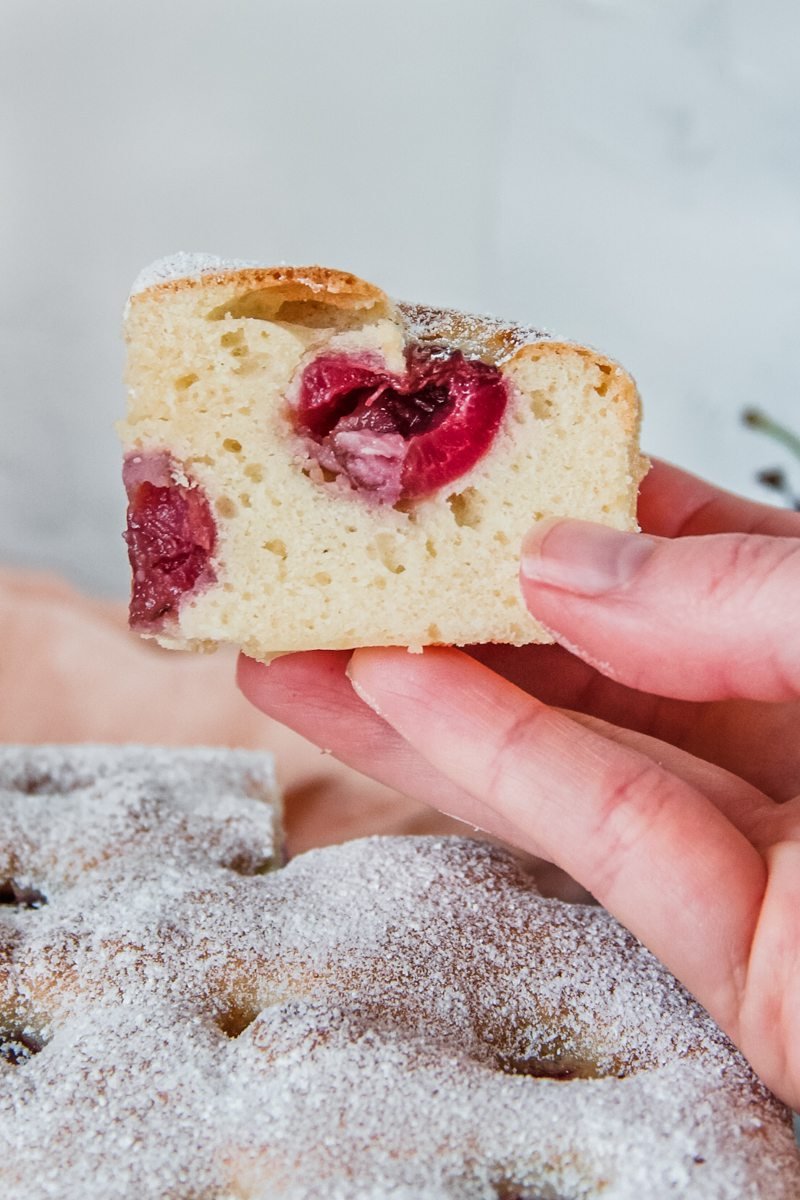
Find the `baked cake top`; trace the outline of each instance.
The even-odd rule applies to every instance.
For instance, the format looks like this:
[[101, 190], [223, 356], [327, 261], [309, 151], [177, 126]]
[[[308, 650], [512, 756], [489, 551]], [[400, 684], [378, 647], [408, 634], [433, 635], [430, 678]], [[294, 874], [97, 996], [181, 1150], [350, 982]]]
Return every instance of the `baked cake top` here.
[[438, 307], [418, 303], [392, 302], [382, 290], [350, 273], [317, 266], [270, 266], [252, 261], [225, 258], [205, 253], [179, 252], [154, 261], [142, 270], [132, 284], [128, 302], [146, 293], [200, 283], [231, 283], [239, 287], [268, 285], [287, 290], [299, 286], [311, 293], [324, 294], [328, 302], [340, 301], [353, 307], [378, 305], [394, 311], [405, 327], [407, 338], [423, 342], [445, 340], [458, 345], [466, 355], [486, 356], [488, 348], [495, 363], [504, 361], [525, 345], [552, 338], [552, 334], [540, 328], [500, 319], [486, 314], [467, 314], [455, 309]]
[[[0, 919], [0, 1191], [11, 1198], [254, 1200], [283, 1197], [527, 1197], [544, 1194], [606, 1197], [787, 1198], [797, 1195], [800, 1173], [785, 1115], [705, 1013], [636, 941], [602, 910], [545, 900], [508, 853], [463, 839], [373, 838], [308, 853], [271, 872], [267, 769], [252, 755], [233, 756], [218, 816], [210, 800], [227, 756], [82, 749], [5, 752], [0, 763], [3, 907]], [[194, 814], [186, 783], [193, 771], [198, 800]]]

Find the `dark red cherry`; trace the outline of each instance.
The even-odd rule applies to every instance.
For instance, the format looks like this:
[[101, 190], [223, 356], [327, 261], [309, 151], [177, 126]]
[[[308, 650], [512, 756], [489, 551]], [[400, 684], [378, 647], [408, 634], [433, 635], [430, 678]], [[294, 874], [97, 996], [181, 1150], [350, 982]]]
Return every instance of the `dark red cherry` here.
[[210, 561], [216, 543], [216, 527], [204, 494], [197, 486], [188, 487], [173, 482], [168, 454], [130, 456], [126, 463], [123, 475], [128, 493], [127, 531], [125, 535], [132, 572], [132, 591], [130, 605], [130, 623], [132, 628], [154, 630], [162, 628], [166, 617], [175, 612], [184, 596], [202, 584], [213, 582], [215, 577]]
[[507, 387], [497, 368], [478, 360], [467, 360], [461, 352], [413, 344], [406, 352], [407, 371], [401, 376], [390, 374], [367, 356], [358, 359], [340, 353], [321, 356], [306, 367], [301, 379], [296, 414], [298, 428], [318, 444], [317, 458], [324, 468], [347, 477], [353, 487], [387, 503], [424, 496], [464, 474], [485, 454], [497, 432], [507, 401]]

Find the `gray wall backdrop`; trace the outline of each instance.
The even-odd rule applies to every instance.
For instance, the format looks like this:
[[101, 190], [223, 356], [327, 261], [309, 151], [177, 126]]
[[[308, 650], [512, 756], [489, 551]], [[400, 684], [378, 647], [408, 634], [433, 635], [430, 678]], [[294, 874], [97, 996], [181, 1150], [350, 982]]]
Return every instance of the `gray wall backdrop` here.
[[646, 446], [734, 489], [765, 496], [752, 477], [757, 468], [791, 459], [739, 424], [740, 409], [754, 403], [800, 425], [800, 69], [800, 5], [790, 0], [475, 0], [52, 0], [0, 0], [0, 561], [55, 569], [103, 595], [124, 595], [126, 584], [118, 453], [112, 424], [122, 405], [120, 319], [129, 282], [148, 260], [182, 248], [270, 262], [319, 262], [355, 270], [401, 298], [440, 302], [523, 319], [595, 343], [630, 366], [644, 395]]

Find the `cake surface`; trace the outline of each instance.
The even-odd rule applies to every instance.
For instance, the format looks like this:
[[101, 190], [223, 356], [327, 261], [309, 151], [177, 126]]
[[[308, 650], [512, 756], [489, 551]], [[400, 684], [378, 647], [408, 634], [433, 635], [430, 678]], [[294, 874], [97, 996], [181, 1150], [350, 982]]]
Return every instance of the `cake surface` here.
[[799, 1195], [800, 1169], [787, 1116], [700, 1007], [633, 938], [602, 910], [544, 899], [508, 853], [460, 838], [372, 838], [309, 852], [274, 870], [274, 801], [269, 764], [251, 754], [11, 748], [0, 754], [0, 1194], [12, 1200], [202, 1200], [333, 1200], [547, 1198], [789, 1200]]
[[635, 529], [636, 494], [645, 465], [638, 448], [639, 404], [634, 384], [622, 367], [593, 351], [529, 328], [448, 310], [392, 302], [380, 289], [347, 273], [322, 268], [260, 267], [180, 254], [150, 267], [135, 283], [126, 314], [128, 414], [121, 426], [129, 500], [128, 545], [133, 571], [132, 626], [168, 646], [204, 649], [228, 641], [258, 658], [301, 649], [551, 640], [524, 607], [517, 579], [521, 538], [536, 519], [563, 514]]

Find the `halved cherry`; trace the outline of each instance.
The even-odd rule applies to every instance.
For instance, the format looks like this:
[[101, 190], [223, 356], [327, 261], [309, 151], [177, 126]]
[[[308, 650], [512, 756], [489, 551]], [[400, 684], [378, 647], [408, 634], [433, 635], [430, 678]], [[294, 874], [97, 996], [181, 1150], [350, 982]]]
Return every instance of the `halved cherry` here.
[[299, 429], [318, 444], [317, 458], [326, 469], [346, 476], [354, 488], [387, 503], [424, 496], [458, 478], [475, 465], [491, 445], [499, 427], [508, 398], [506, 385], [497, 368], [481, 361], [466, 359], [461, 352], [412, 344], [406, 352], [407, 371], [401, 377], [382, 370], [373, 360], [340, 354], [323, 355], [307, 366], [301, 379], [295, 418]]

